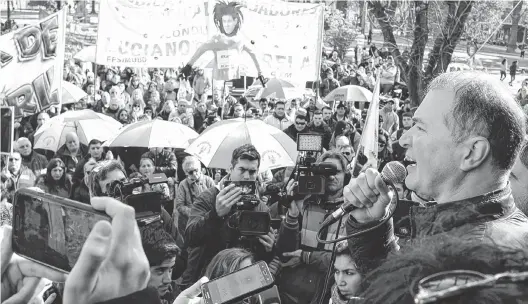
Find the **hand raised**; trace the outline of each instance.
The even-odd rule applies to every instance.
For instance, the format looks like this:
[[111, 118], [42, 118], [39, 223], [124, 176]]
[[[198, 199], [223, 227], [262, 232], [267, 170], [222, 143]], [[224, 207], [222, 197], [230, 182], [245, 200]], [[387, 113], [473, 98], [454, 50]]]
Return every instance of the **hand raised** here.
[[380, 173], [374, 169], [368, 168], [365, 173], [361, 173], [356, 179], [352, 179], [349, 184], [345, 187], [343, 192], [345, 201], [349, 202], [357, 208], [350, 213], [358, 223], [367, 223], [377, 221], [384, 217], [387, 213], [391, 200], [391, 194], [389, 189], [381, 177]]
[[105, 197], [92, 198], [91, 203], [94, 208], [105, 212], [112, 218], [112, 222], [100, 221], [95, 225], [83, 246], [81, 253], [65, 284], [64, 297], [64, 303], [91, 304], [125, 296], [146, 288], [150, 275], [149, 263], [142, 246], [139, 230], [135, 218], [135, 212], [133, 208], [114, 199]]
[[231, 210], [232, 206], [240, 200], [241, 196], [241, 189], [235, 186], [235, 184], [231, 184], [226, 187], [222, 189], [219, 193], [216, 198], [216, 211], [219, 217], [222, 217], [228, 214]]

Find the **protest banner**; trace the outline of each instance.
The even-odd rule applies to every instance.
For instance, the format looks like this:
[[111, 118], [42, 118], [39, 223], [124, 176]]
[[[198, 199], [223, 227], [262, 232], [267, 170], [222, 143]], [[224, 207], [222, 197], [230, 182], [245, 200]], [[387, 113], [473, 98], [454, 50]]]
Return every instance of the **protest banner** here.
[[168, 1], [148, 0], [139, 1], [117, 0], [101, 0], [100, 7], [96, 59], [97, 64], [113, 66], [175, 68], [185, 63], [201, 44], [207, 40], [207, 21], [205, 11], [207, 7], [207, 2], [195, 0], [180, 0]]
[[40, 21], [34, 25], [27, 26], [16, 31], [0, 36], [0, 96], [1, 106], [14, 106], [14, 117], [19, 118], [37, 113], [48, 108], [52, 105], [60, 105], [61, 100], [62, 78], [64, 61], [65, 27], [66, 11], [62, 10]]
[[214, 80], [225, 80], [238, 78], [242, 75], [273, 77], [291, 80], [304, 86], [305, 81], [315, 81], [319, 72], [318, 64], [321, 54], [323, 19], [323, 5], [319, 4], [292, 3], [274, 0], [210, 0], [208, 7], [208, 19], [209, 40], [198, 49], [189, 62], [191, 65], [207, 51], [212, 51], [214, 58], [207, 66], [213, 68]]
[[260, 73], [265, 77], [274, 77], [291, 80], [301, 83], [308, 80], [315, 81], [319, 72], [318, 64], [321, 54], [323, 19], [323, 4], [290, 3], [276, 0], [190, 0], [164, 1], [148, 0], [138, 1], [116, 0], [101, 0], [96, 60], [98, 64], [118, 66], [139, 67], [179, 67], [186, 64], [196, 67], [213, 69], [214, 81], [236, 79], [242, 75], [256, 76]]

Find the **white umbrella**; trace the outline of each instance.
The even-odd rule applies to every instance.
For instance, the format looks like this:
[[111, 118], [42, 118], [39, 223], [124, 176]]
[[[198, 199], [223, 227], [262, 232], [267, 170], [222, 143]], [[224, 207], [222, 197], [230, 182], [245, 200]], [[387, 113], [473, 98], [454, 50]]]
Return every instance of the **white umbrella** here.
[[73, 57], [75, 59], [85, 62], [95, 62], [96, 52], [96, 47], [94, 44], [93, 46], [89, 46], [76, 53]]
[[348, 101], [357, 102], [370, 102], [373, 96], [372, 92], [365, 88], [360, 86], [352, 85], [347, 85], [335, 89], [326, 96], [324, 97], [324, 101], [337, 101], [350, 102]]
[[103, 114], [97, 113], [91, 110], [82, 110], [80, 111], [69, 111], [52, 118], [37, 130], [34, 137], [34, 148], [47, 150], [56, 151], [65, 143], [66, 135], [71, 132], [75, 132], [79, 138], [80, 143], [86, 145], [94, 138], [105, 142], [121, 129], [122, 124], [114, 119]]
[[83, 98], [87, 96], [87, 93], [80, 88], [71, 83], [66, 81], [62, 81], [62, 105], [67, 104], [76, 103]]
[[174, 122], [156, 119], [151, 121], [142, 121], [129, 125], [124, 128], [115, 136], [106, 143], [105, 146], [114, 147], [145, 147], [149, 148], [156, 147], [164, 147], [179, 148], [183, 149], [189, 147], [189, 142], [199, 136], [197, 132], [185, 125]]
[[297, 147], [294, 141], [280, 129], [269, 125], [260, 120], [255, 120], [232, 119], [216, 123], [210, 127], [195, 140], [191, 144], [186, 150], [186, 152], [196, 156], [208, 167], [228, 169], [231, 163], [231, 158], [233, 150], [245, 144], [253, 144], [261, 156], [260, 170], [263, 170], [295, 165], [297, 158]]

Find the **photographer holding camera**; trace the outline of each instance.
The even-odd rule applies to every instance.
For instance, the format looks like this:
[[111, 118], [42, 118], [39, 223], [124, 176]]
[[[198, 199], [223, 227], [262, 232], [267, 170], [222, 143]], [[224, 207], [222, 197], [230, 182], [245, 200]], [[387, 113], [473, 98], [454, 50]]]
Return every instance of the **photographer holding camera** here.
[[[300, 242], [297, 243], [300, 249], [293, 252], [285, 252], [283, 256], [293, 258], [283, 265], [281, 275], [276, 279], [279, 286], [283, 303], [316, 303], [324, 291], [325, 276], [321, 276], [321, 272], [326, 272], [331, 264], [332, 245], [326, 245], [318, 243], [316, 235], [326, 217], [338, 208], [343, 201], [343, 187], [350, 177], [346, 172], [347, 160], [340, 152], [329, 151], [321, 155], [315, 165], [336, 166], [335, 174], [325, 177], [324, 194], [307, 195], [303, 198], [297, 193], [306, 186], [300, 184], [303, 180], [296, 181], [292, 179], [287, 183], [287, 193], [291, 203], [287, 218], [288, 224], [285, 228], [291, 231], [281, 231], [281, 235], [298, 233], [300, 229]], [[341, 224], [338, 231], [339, 224], [335, 223], [329, 227], [327, 231], [323, 233], [322, 238], [326, 240], [334, 240], [337, 233], [341, 237], [345, 235], [345, 222]], [[329, 283], [327, 287], [328, 290], [333, 284]], [[300, 211], [295, 213], [296, 208]], [[327, 296], [331, 293], [326, 292]], [[300, 227], [299, 222], [303, 225]]]
[[[265, 203], [257, 199], [257, 195], [254, 201], [246, 202], [242, 193], [242, 187], [234, 185], [238, 182], [255, 182], [255, 188], [258, 175], [261, 157], [253, 145], [247, 144], [233, 150], [230, 172], [225, 179], [231, 183], [226, 186], [222, 184], [208, 189], [197, 197], [192, 206], [185, 234], [185, 242], [189, 249], [188, 265], [182, 277], [182, 286], [188, 287], [198, 280], [203, 273], [207, 265], [216, 254], [225, 248], [244, 247], [250, 250], [260, 260], [271, 261], [275, 245], [275, 236], [269, 226], [269, 210]], [[240, 223], [244, 222], [250, 226], [246, 227], [234, 227], [232, 219], [236, 219]], [[244, 233], [247, 228], [251, 229], [256, 228], [260, 232], [251, 234]], [[246, 214], [245, 221], [240, 219]]]

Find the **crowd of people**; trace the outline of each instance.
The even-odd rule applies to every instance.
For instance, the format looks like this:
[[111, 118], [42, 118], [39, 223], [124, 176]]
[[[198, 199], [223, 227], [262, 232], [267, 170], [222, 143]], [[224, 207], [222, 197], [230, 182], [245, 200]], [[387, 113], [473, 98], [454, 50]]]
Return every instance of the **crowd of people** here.
[[[11, 258], [9, 230], [5, 228], [2, 243], [2, 281], [11, 284], [1, 301], [9, 297], [50, 303], [193, 303], [201, 284], [261, 260], [267, 262], [275, 280], [282, 303], [410, 303], [416, 300], [438, 299], [438, 303], [513, 303], [515, 299], [528, 299], [528, 280], [497, 286], [465, 290], [462, 283], [457, 293], [447, 295], [423, 282], [424, 278], [444, 280], [434, 275], [447, 272], [448, 278], [466, 277], [459, 270], [487, 275], [528, 271], [528, 155], [526, 117], [513, 95], [488, 75], [475, 72], [444, 73], [433, 82], [419, 108], [412, 108], [391, 55], [373, 46], [362, 52], [357, 64], [343, 63], [336, 51], [323, 63], [318, 95], [325, 96], [339, 86], [353, 84], [373, 90], [379, 72], [383, 100], [380, 110], [378, 144], [378, 168], [361, 167], [367, 161], [360, 148], [366, 114], [353, 102], [336, 102], [321, 106], [315, 99], [299, 97], [290, 100], [237, 98], [212, 88], [210, 79], [199, 69], [187, 75], [176, 69], [138, 69], [100, 66], [93, 72], [89, 64], [70, 60], [65, 63], [64, 79], [82, 88], [89, 95], [79, 102], [35, 114], [17, 122], [15, 151], [2, 163], [2, 226], [11, 225], [13, 200], [16, 189], [31, 188], [91, 205], [113, 217], [111, 223], [98, 223], [93, 229], [74, 268], [68, 277], [28, 261]], [[298, 133], [322, 134], [324, 150], [316, 162], [333, 163], [338, 173], [327, 178], [323, 195], [298, 196], [293, 167], [261, 171], [261, 154], [249, 143], [233, 149], [229, 171], [205, 168], [198, 158], [167, 147], [145, 149], [107, 148], [97, 138], [82, 144], [77, 133], [67, 133], [65, 144], [56, 151], [38, 151], [33, 148], [35, 132], [53, 116], [80, 109], [89, 109], [110, 116], [124, 125], [156, 119], [181, 123], [201, 133], [223, 119], [259, 119], [281, 130], [296, 142]], [[133, 209], [114, 200], [109, 186], [113, 181], [152, 176], [157, 173], [166, 174], [167, 183], [140, 186], [134, 193], [160, 192], [162, 206], [160, 220], [140, 227], [135, 222]], [[255, 237], [242, 237], [229, 223], [230, 216], [241, 197], [241, 190], [225, 181], [255, 181], [258, 189], [258, 202], [252, 210], [267, 213], [280, 224]], [[408, 203], [401, 220], [387, 220], [387, 207], [391, 201], [389, 192], [379, 173], [391, 161], [403, 162], [409, 170], [405, 183], [394, 185], [399, 197]], [[323, 239], [328, 241], [351, 234], [357, 235], [334, 246], [320, 243], [316, 237], [323, 221], [344, 202], [357, 206], [350, 217], [325, 229]], [[243, 303], [264, 303], [263, 296], [253, 296]], [[275, 189], [286, 189], [286, 203], [277, 194]], [[41, 277], [52, 281], [44, 287], [37, 282]], [[35, 277], [30, 289], [27, 281], [21, 279]]]

